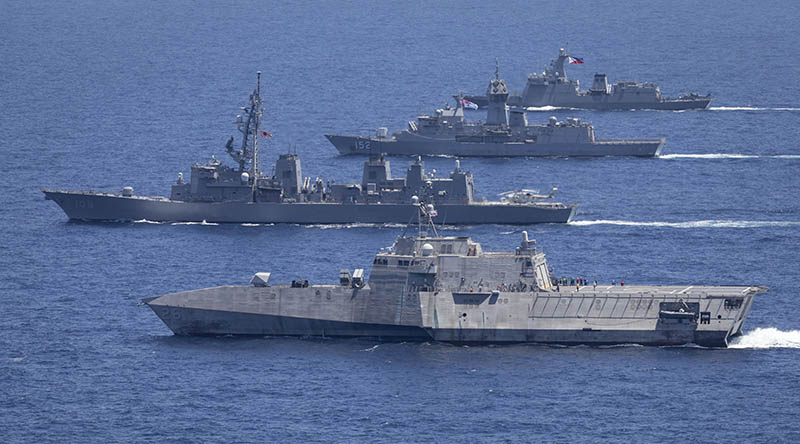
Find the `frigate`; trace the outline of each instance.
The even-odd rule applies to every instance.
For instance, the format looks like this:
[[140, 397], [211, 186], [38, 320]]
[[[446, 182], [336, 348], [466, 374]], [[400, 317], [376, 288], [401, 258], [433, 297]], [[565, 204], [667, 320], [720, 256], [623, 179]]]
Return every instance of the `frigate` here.
[[543, 254], [523, 230], [521, 243], [511, 252], [488, 252], [469, 237], [439, 236], [431, 218], [435, 211], [432, 205], [419, 204], [418, 231], [412, 236], [401, 235], [389, 249], [376, 254], [368, 279], [363, 269], [341, 269], [338, 284], [313, 285], [301, 276], [287, 285], [271, 285], [269, 272], [255, 273], [249, 285], [225, 286], [171, 293], [143, 300], [176, 335], [232, 335], [338, 337], [369, 337], [387, 340], [431, 340], [454, 343], [474, 343], [615, 344], [677, 345], [690, 343], [712, 347], [725, 347], [730, 338], [741, 334], [743, 324], [756, 295], [768, 290], [760, 286], [646, 285], [586, 283], [580, 278], [568, 282], [557, 277]]
[[570, 156], [624, 156], [651, 157], [659, 155], [665, 142], [664, 138], [648, 140], [601, 140], [596, 137], [594, 125], [573, 117], [561, 122], [553, 116], [546, 124], [528, 124], [526, 112], [520, 108], [509, 109], [507, 102], [509, 92], [504, 80], [500, 79], [498, 71], [487, 87], [488, 107], [486, 122], [467, 122], [464, 118], [464, 99], [457, 97], [455, 108], [448, 106], [437, 110], [431, 115], [418, 116], [417, 121], [410, 121], [407, 129], [395, 132], [389, 137], [387, 128], [378, 128], [375, 136], [325, 135], [341, 154], [364, 154], [385, 153], [393, 155], [434, 155], [500, 157], [525, 156], [545, 156], [549, 157]]
[[227, 139], [226, 150], [236, 163], [235, 167], [227, 166], [213, 156], [209, 163], [192, 165], [190, 180], [185, 182], [180, 172], [169, 196], [137, 196], [129, 185], [119, 193], [84, 191], [43, 190], [45, 197], [57, 203], [70, 219], [93, 221], [125, 221], [129, 220], [249, 223], [292, 223], [315, 224], [364, 223], [406, 223], [414, 208], [414, 199], [434, 204], [439, 208], [436, 222], [450, 224], [489, 224], [567, 223], [575, 215], [576, 206], [552, 201], [555, 190], [548, 194], [536, 194], [524, 189], [506, 193], [499, 200], [491, 201], [475, 196], [472, 173], [461, 169], [459, 160], [448, 177], [437, 177], [425, 171], [423, 161], [418, 158], [408, 166], [405, 179], [392, 177], [389, 160], [379, 153], [365, 161], [361, 184], [338, 183], [317, 178], [303, 177], [300, 159], [296, 153], [280, 154], [271, 175], [263, 173], [259, 167], [258, 139], [272, 135], [261, 127], [262, 110], [259, 73], [257, 86], [235, 123], [242, 134], [241, 147], [234, 147], [234, 137]]
[[[579, 81], [568, 79], [564, 64], [582, 64], [583, 60], [570, 54], [565, 48], [561, 48], [558, 55], [542, 73], [533, 73], [528, 76], [526, 86], [521, 94], [514, 94], [509, 97], [509, 106], [529, 108], [550, 106], [565, 108], [608, 110], [631, 110], [640, 109], [673, 110], [706, 109], [713, 99], [710, 93], [706, 95], [691, 93], [675, 98], [663, 97], [658, 84], [648, 82], [644, 83], [627, 80], [622, 80], [610, 85], [606, 74], [595, 72], [591, 89], [581, 90]], [[466, 99], [480, 107], [488, 106], [489, 100], [486, 95], [466, 95]]]

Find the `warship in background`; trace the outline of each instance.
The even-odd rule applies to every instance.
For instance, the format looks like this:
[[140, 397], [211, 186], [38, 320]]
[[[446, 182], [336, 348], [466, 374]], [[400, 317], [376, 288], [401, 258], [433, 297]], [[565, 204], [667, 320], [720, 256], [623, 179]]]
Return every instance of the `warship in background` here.
[[129, 220], [251, 223], [292, 223], [315, 224], [350, 223], [405, 223], [415, 214], [416, 202], [435, 203], [439, 209], [436, 222], [451, 224], [481, 224], [486, 223], [509, 224], [566, 223], [575, 215], [576, 206], [550, 201], [554, 194], [540, 195], [521, 190], [510, 193], [498, 201], [488, 201], [475, 197], [472, 174], [461, 169], [458, 160], [453, 172], [447, 178], [436, 178], [425, 172], [423, 163], [419, 158], [408, 167], [406, 178], [392, 178], [389, 160], [378, 153], [365, 161], [362, 184], [340, 184], [302, 176], [301, 162], [296, 154], [289, 153], [278, 156], [273, 175], [263, 174], [259, 168], [258, 137], [272, 136], [261, 128], [260, 72], [258, 86], [249, 98], [249, 106], [243, 108], [244, 115], [237, 116], [236, 123], [243, 137], [240, 148], [233, 147], [233, 136], [227, 142], [226, 151], [239, 165], [235, 168], [224, 165], [214, 157], [206, 164], [196, 164], [191, 167], [191, 179], [187, 184], [180, 173], [169, 198], [135, 196], [132, 187], [124, 187], [120, 194], [85, 191], [43, 190], [46, 198], [57, 203], [71, 219], [93, 221], [124, 221]]
[[368, 281], [363, 269], [341, 269], [338, 284], [310, 285], [306, 279], [297, 279], [289, 285], [271, 285], [269, 272], [255, 273], [249, 286], [225, 286], [172, 293], [143, 300], [176, 335], [255, 335], [345, 337], [370, 337], [392, 340], [407, 339], [479, 344], [531, 342], [549, 344], [616, 344], [677, 345], [690, 343], [713, 347], [726, 347], [730, 338], [741, 334], [742, 326], [756, 295], [768, 290], [758, 286], [659, 286], [602, 284], [561, 286], [543, 255], [523, 230], [521, 243], [513, 252], [485, 252], [480, 244], [467, 237], [439, 236], [432, 221], [433, 205], [419, 205], [419, 232], [410, 238], [402, 234], [388, 251], [376, 254]]
[[397, 131], [390, 137], [386, 128], [378, 128], [375, 137], [337, 135], [327, 134], [327, 138], [341, 154], [367, 154], [384, 153], [392, 155], [436, 155], [498, 157], [529, 156], [556, 157], [574, 156], [579, 157], [621, 156], [652, 157], [659, 155], [667, 139], [637, 140], [601, 140], [596, 137], [594, 126], [573, 117], [564, 122], [551, 117], [547, 124], [528, 124], [525, 109], [515, 108], [510, 111], [507, 102], [509, 92], [504, 80], [499, 79], [499, 67], [487, 90], [488, 109], [486, 123], [466, 122], [464, 118], [464, 103], [461, 97], [457, 97], [455, 108], [437, 109], [433, 115], [418, 116], [417, 122], [409, 121], [407, 130]]
[[[527, 108], [550, 106], [564, 108], [608, 110], [631, 110], [640, 109], [673, 110], [706, 109], [712, 101], [711, 94], [703, 96], [693, 93], [674, 98], [662, 97], [659, 85], [652, 83], [640, 83], [633, 81], [620, 81], [610, 86], [606, 74], [595, 73], [591, 89], [582, 91], [578, 80], [568, 80], [565, 69], [565, 62], [571, 64], [582, 64], [583, 60], [568, 53], [565, 48], [561, 48], [557, 57], [541, 74], [529, 74], [525, 88], [521, 95], [511, 95], [508, 102], [509, 106]], [[488, 96], [466, 95], [466, 99], [480, 107], [489, 106]]]

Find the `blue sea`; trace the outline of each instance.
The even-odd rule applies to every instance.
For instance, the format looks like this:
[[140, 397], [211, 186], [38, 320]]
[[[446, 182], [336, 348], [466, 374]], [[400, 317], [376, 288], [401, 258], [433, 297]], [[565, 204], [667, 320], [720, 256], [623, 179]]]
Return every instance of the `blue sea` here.
[[[0, 1], [0, 238], [0, 442], [82, 442], [800, 442], [800, 197], [800, 2], [788, 1], [419, 2], [301, 1]], [[744, 284], [770, 287], [753, 305], [742, 336], [728, 350], [691, 347], [553, 347], [533, 345], [461, 347], [437, 343], [383, 343], [364, 340], [281, 338], [176, 338], [140, 300], [173, 291], [247, 282], [254, 272], [271, 271], [274, 281], [334, 282], [340, 268], [368, 267], [374, 254], [400, 234], [397, 226], [220, 225], [139, 222], [111, 224], [73, 222], [40, 192], [40, 187], [116, 191], [128, 184], [140, 195], [167, 195], [178, 173], [214, 155], [223, 160], [225, 140], [236, 131], [232, 122], [262, 70], [266, 128], [275, 136], [261, 151], [265, 169], [290, 146], [301, 155], [305, 176], [359, 182], [363, 159], [338, 156], [323, 133], [371, 134], [377, 126], [402, 130], [410, 119], [441, 106], [459, 92], [483, 93], [499, 59], [500, 74], [512, 90], [521, 91], [528, 73], [541, 71], [565, 44], [586, 62], [567, 71], [586, 88], [597, 71], [611, 78], [658, 82], [665, 95], [713, 92], [711, 110], [682, 112], [549, 110], [529, 112], [529, 122], [574, 116], [593, 122], [601, 138], [668, 138], [662, 157], [653, 159], [463, 159], [461, 167], [474, 173], [477, 195], [489, 198], [509, 189], [559, 187], [559, 201], [580, 204], [575, 222], [561, 225], [444, 227], [447, 234], [470, 235], [491, 250], [512, 250], [526, 228], [560, 275], [648, 284]], [[453, 158], [429, 158], [425, 167], [446, 175], [455, 166]], [[402, 177], [409, 158], [391, 158], [394, 174]], [[468, 112], [470, 120], [485, 119], [485, 112]]]

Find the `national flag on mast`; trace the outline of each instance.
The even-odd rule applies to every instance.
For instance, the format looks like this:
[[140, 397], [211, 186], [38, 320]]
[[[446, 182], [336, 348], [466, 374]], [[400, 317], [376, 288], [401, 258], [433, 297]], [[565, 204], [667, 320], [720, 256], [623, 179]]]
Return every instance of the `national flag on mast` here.
[[263, 137], [272, 137], [272, 133], [265, 131], [262, 130], [261, 132]]
[[479, 109], [479, 106], [476, 104], [466, 99], [462, 99], [462, 101], [461, 102], [464, 108], [475, 110]]
[[578, 57], [568, 56], [568, 60], [569, 64], [584, 64], [584, 62], [583, 58]]

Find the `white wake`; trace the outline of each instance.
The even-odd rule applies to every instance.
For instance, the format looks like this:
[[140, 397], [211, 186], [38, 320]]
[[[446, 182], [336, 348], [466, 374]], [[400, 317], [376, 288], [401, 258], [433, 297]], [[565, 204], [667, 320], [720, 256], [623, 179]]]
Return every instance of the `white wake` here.
[[569, 225], [578, 226], [609, 225], [643, 227], [693, 228], [753, 228], [776, 227], [787, 227], [800, 226], [800, 222], [796, 221], [747, 221], [725, 220], [706, 220], [679, 222], [664, 222], [658, 221], [644, 222], [617, 220], [592, 220], [580, 221], [569, 221]]
[[346, 223], [344, 224], [294, 224], [307, 228], [327, 230], [328, 229], [341, 229], [364, 228], [402, 228], [406, 227], [406, 224], [392, 223]]
[[746, 333], [742, 336], [732, 339], [729, 348], [738, 349], [760, 349], [783, 348], [789, 348], [793, 349], [800, 348], [800, 330], [781, 331], [775, 328], [758, 328], [754, 330]]
[[170, 225], [174, 225], [172, 226], [181, 225], [193, 225], [212, 226], [217, 226], [220, 224], [216, 223], [210, 223], [204, 220], [201, 222], [175, 222]]
[[763, 107], [741, 106], [719, 106], [717, 107], [709, 107], [708, 110], [713, 111], [800, 111], [800, 108], [794, 107]]
[[775, 155], [764, 155], [742, 154], [735, 154], [714, 153], [710, 154], [668, 154], [657, 156], [661, 159], [726, 159], [800, 159], [800, 155], [789, 154]]
[[526, 110], [534, 112], [539, 111], [552, 111], [557, 110], [574, 109], [572, 108], [567, 108], [552, 106], [543, 106], [541, 107], [527, 107]]

